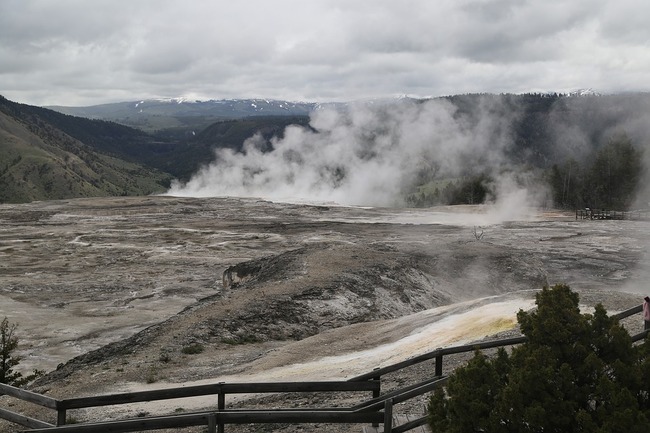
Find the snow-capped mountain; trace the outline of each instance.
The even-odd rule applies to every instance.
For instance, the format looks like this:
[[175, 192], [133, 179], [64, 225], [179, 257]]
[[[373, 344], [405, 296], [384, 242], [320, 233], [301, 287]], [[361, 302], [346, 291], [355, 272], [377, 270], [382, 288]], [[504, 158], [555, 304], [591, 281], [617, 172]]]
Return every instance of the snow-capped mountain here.
[[57, 106], [48, 108], [67, 114], [84, 117], [118, 121], [139, 116], [157, 116], [188, 117], [201, 116], [226, 119], [232, 119], [253, 116], [298, 115], [307, 115], [317, 107], [317, 103], [280, 101], [268, 99], [241, 99], [205, 100], [182, 97], [176, 97], [122, 102], [84, 107], [65, 107]]
[[591, 88], [586, 88], [582, 89], [579, 89], [569, 92], [569, 96], [600, 96], [601, 94], [593, 89]]
[[267, 99], [202, 99], [182, 97], [128, 101], [84, 107], [75, 107], [53, 106], [47, 108], [66, 114], [75, 116], [112, 121], [151, 132], [163, 129], [180, 128], [201, 129], [216, 121], [240, 119], [249, 117], [270, 116], [308, 116], [312, 111], [320, 109], [324, 106], [336, 106], [341, 104], [333, 103], [324, 104], [309, 102], [296, 102]]

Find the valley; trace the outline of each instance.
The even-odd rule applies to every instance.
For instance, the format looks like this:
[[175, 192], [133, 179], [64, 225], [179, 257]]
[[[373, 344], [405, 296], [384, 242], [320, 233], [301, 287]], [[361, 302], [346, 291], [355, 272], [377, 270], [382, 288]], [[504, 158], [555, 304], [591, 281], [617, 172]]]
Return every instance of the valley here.
[[[521, 209], [517, 215], [488, 206], [456, 206], [421, 209], [395, 209], [271, 202], [257, 199], [150, 197], [89, 198], [0, 205], [0, 313], [19, 325], [21, 369], [39, 368], [49, 372], [33, 389], [53, 395], [73, 396], [228, 380], [344, 379], [433, 349], [512, 332], [516, 310], [531, 308], [535, 291], [547, 284], [566, 283], [580, 293], [586, 311], [601, 301], [609, 311], [621, 311], [641, 301], [648, 275], [646, 252], [650, 238], [647, 221], [576, 221], [573, 213]], [[201, 347], [201, 353], [185, 353], [190, 346]]]

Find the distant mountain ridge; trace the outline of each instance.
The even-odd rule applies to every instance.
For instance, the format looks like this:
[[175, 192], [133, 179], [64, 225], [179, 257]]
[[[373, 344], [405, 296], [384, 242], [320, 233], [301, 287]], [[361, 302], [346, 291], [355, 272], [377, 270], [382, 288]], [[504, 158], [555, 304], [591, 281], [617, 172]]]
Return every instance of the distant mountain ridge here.
[[164, 115], [173, 115], [186, 117], [207, 115], [229, 119], [253, 116], [288, 115], [306, 115], [318, 107], [319, 103], [305, 102], [292, 102], [267, 99], [253, 99], [193, 100], [186, 98], [180, 97], [178, 98], [163, 98], [122, 102], [96, 105], [84, 107], [47, 106], [46, 108], [67, 114], [84, 117], [107, 118], [106, 116], [122, 116], [126, 114], [135, 114], [142, 113]]
[[175, 98], [140, 100], [81, 107], [50, 106], [46, 108], [66, 114], [93, 119], [99, 119], [108, 120], [134, 127], [150, 132], [170, 128], [191, 128], [202, 129], [219, 120], [228, 120], [262, 116], [308, 116], [311, 112], [324, 106], [335, 106], [337, 103], [325, 104], [310, 102], [293, 102], [268, 99], [247, 99], [197, 100], [182, 98]]

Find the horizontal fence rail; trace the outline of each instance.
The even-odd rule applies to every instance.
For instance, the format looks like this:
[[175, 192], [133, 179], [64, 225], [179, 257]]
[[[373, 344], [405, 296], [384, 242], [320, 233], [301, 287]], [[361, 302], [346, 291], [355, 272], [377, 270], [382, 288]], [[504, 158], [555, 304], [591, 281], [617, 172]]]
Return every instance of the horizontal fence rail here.
[[362, 411], [373, 410], [378, 407], [376, 403], [383, 403], [385, 400], [394, 398], [416, 389], [423, 389], [424, 386], [435, 384], [434, 389], [447, 383], [447, 377], [434, 377], [434, 378], [405, 387], [395, 390], [359, 404], [350, 408], [353, 411]]
[[56, 399], [26, 390], [5, 384], [0, 384], [0, 394], [9, 396], [44, 407], [56, 410], [58, 402]]
[[392, 433], [402, 433], [427, 424], [428, 420], [428, 416], [424, 416], [419, 418], [405, 423], [392, 429]]
[[448, 380], [447, 376], [422, 383], [411, 389], [404, 391], [401, 390], [390, 397], [384, 396], [378, 401], [362, 406], [354, 412], [368, 412], [380, 410], [384, 405], [385, 401], [389, 399], [392, 400], [393, 404], [397, 404], [408, 400], [434, 390], [446, 384]]
[[219, 424], [296, 423], [379, 423], [384, 421], [384, 416], [382, 412], [359, 413], [344, 411], [306, 411], [274, 410], [272, 411], [231, 411], [173, 415], [98, 423], [76, 424], [50, 428], [34, 429], [27, 431], [33, 433], [93, 433], [102, 432], [121, 433], [169, 428], [180, 428], [198, 426], [208, 426], [209, 431], [214, 431]]
[[[19, 399], [57, 412], [57, 425], [35, 419], [0, 408], [0, 418], [27, 427], [29, 432], [71, 433], [92, 432], [130, 432], [169, 428], [180, 428], [194, 426], [207, 426], [210, 433], [223, 432], [225, 424], [258, 423], [371, 423], [376, 426], [383, 422], [385, 433], [399, 433], [426, 424], [425, 416], [396, 427], [392, 426], [392, 406], [429, 392], [446, 384], [449, 377], [442, 375], [443, 356], [524, 343], [528, 338], [522, 336], [437, 349], [401, 362], [386, 366], [344, 381], [240, 383], [221, 383], [66, 399], [56, 399], [0, 383], [0, 394]], [[217, 410], [132, 419], [65, 425], [68, 410], [202, 396], [217, 396]], [[225, 396], [229, 394], [249, 394], [315, 392], [363, 392], [372, 391], [373, 398], [351, 407], [341, 408], [264, 409], [260, 410], [225, 409]], [[411, 385], [380, 395], [381, 376], [435, 358], [435, 374], [431, 379]], [[639, 305], [610, 316], [619, 321], [642, 311], [642, 306]], [[646, 331], [631, 336], [633, 343], [645, 339], [650, 331]]]
[[275, 393], [304, 392], [352, 392], [367, 391], [380, 392], [380, 383], [376, 381], [354, 383], [347, 381], [316, 381], [314, 382], [279, 382], [257, 383], [222, 383], [145, 391], [68, 399], [58, 401], [56, 409], [74, 409], [134, 403], [213, 395]]
[[[520, 336], [503, 339], [481, 342], [466, 345], [447, 347], [449, 348], [439, 348], [427, 353], [393, 364], [380, 368], [375, 369], [372, 371], [349, 379], [349, 381], [366, 381], [370, 379], [377, 379], [386, 374], [391, 373], [416, 364], [432, 359], [436, 359], [435, 372], [435, 376], [442, 376], [442, 356], [447, 355], [456, 354], [474, 351], [508, 346], [520, 344], [528, 340], [526, 336]], [[615, 319], [620, 320], [638, 313], [642, 311], [642, 304], [631, 308], [610, 316]], [[644, 338], [645, 332], [637, 335], [643, 335], [640, 339]]]
[[16, 424], [31, 428], [45, 428], [54, 427], [54, 425], [34, 418], [28, 417], [6, 409], [0, 408], [0, 418], [1, 418]]
[[496, 340], [446, 348], [440, 348], [435, 350], [391, 365], [376, 369], [370, 372], [349, 379], [349, 381], [364, 381], [378, 378], [388, 373], [394, 372], [413, 365], [432, 359], [436, 358], [436, 371], [435, 376], [442, 376], [442, 356], [467, 352], [472, 352], [476, 350], [507, 346], [511, 345], [520, 344], [526, 341], [526, 337], [514, 337], [506, 339]]
[[641, 304], [616, 314], [611, 315], [610, 317], [619, 320], [621, 320], [628, 317], [643, 311], [642, 310], [643, 306]]

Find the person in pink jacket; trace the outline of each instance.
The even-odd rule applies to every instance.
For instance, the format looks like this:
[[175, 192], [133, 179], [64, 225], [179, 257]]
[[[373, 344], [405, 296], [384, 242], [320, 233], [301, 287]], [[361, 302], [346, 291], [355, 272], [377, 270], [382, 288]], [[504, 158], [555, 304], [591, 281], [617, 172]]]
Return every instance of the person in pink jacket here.
[[644, 331], [650, 329], [650, 297], [646, 296], [644, 299], [643, 306], [644, 327]]

